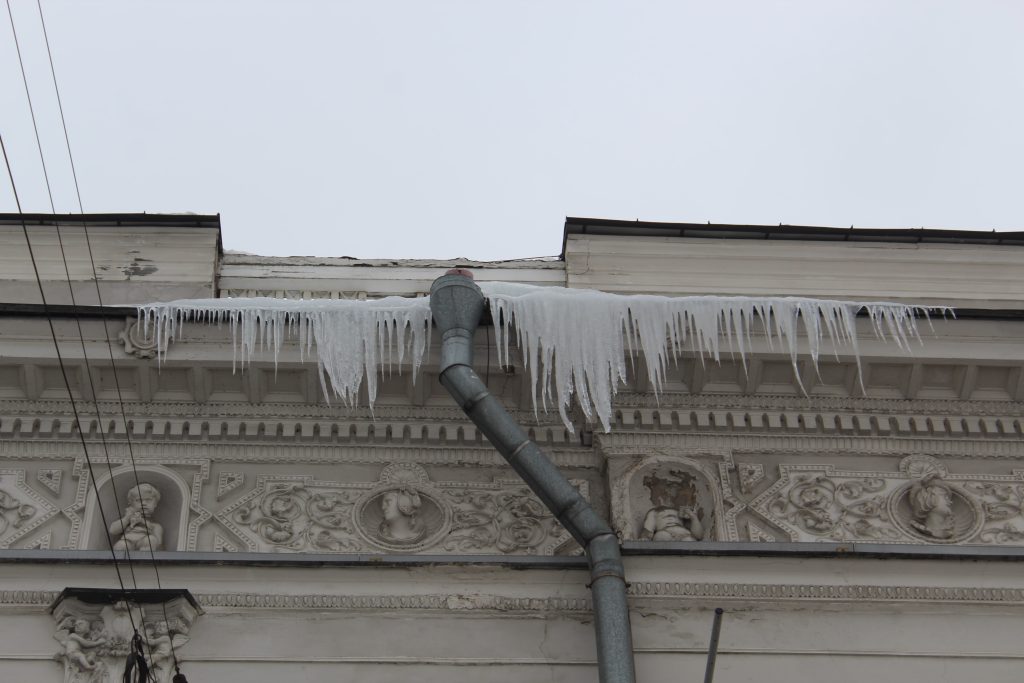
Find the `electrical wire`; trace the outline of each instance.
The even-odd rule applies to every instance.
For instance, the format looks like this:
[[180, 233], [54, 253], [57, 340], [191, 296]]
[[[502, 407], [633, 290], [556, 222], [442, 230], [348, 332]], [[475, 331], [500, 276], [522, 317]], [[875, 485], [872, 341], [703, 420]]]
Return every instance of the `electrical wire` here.
[[[44, 308], [63, 376], [78, 428], [105, 535], [112, 554], [119, 583], [124, 594], [125, 588], [110, 534], [110, 527], [103, 507], [93, 464], [88, 452], [78, 408], [74, 401], [65, 364], [61, 355], [40, 275], [26, 224], [22, 218], [22, 226]], [[124, 519], [121, 508], [107, 442], [103, 417], [100, 410], [98, 395], [90, 364], [80, 317], [75, 312], [74, 317], [82, 350], [84, 366], [95, 408], [99, 435], [107, 466], [111, 489], [119, 519]], [[6, 0], [7, 9], [33, 128], [44, 176], [51, 212], [56, 215], [51, 185], [43, 151], [40, 135], [10, 1]], [[81, 209], [81, 197], [71, 154], [69, 139], [47, 33], [41, 5], [37, 2], [58, 103], [75, 184], [76, 194]], [[77, 304], [59, 223], [55, 219], [57, 239], [72, 305]], [[5, 163], [14, 193], [19, 214], [23, 214], [8, 156], [4, 145]], [[125, 547], [125, 555], [133, 586], [139, 589], [129, 549]], [[146, 634], [144, 615], [140, 614], [140, 623], [137, 627], [129, 608], [128, 615], [134, 632], [139, 635], [139, 626]], [[151, 539], [147, 534], [150, 546], [150, 552], [159, 588], [160, 584]], [[98, 282], [90, 244], [89, 251], [93, 278], [99, 292]], [[111, 343], [106, 319], [103, 323], [108, 349]], [[132, 465], [137, 487], [140, 483], [133, 455]], [[147, 635], [140, 638], [145, 641], [152, 658], [152, 649]], [[120, 389], [118, 384], [117, 393], [123, 411]], [[166, 608], [162, 603], [166, 624], [167, 620]], [[140, 510], [145, 525], [145, 510]], [[117, 380], [115, 367], [114, 376], [116, 386]], [[126, 434], [129, 428], [125, 419]]]
[[[106, 531], [108, 527], [106, 514], [101, 501], [92, 462], [88, 454], [88, 448], [82, 428], [81, 420], [72, 391], [65, 364], [57, 338], [51, 315], [47, 314], [47, 321], [58, 362], [71, 405], [77, 431], [85, 457], [102, 522]], [[18, 212], [22, 217], [21, 223], [44, 311], [49, 311], [49, 305], [47, 301], [38, 268], [21, 205], [2, 134], [0, 134], [0, 144]], [[109, 533], [106, 535], [116, 574], [122, 593], [127, 594], [117, 557]], [[128, 618], [132, 618], [130, 609]], [[132, 624], [134, 629], [134, 618]]]
[[[40, 0], [36, 0], [37, 7], [57, 103], [80, 214], [85, 214], [65, 116], [45, 19]], [[115, 390], [125, 432], [126, 443], [137, 489], [141, 486], [131, 436], [131, 427], [128, 419], [113, 353], [113, 344], [107, 320], [103, 318], [103, 327]], [[91, 268], [92, 280], [95, 287], [98, 305], [104, 305], [89, 232], [88, 225], [83, 222], [83, 230]], [[163, 590], [151, 536], [147, 534], [149, 552], [158, 589]], [[173, 631], [169, 630], [172, 658], [176, 670], [180, 670], [173, 641]], [[170, 625], [165, 603], [161, 603], [165, 624]], [[98, 396], [94, 392], [93, 397], [96, 402], [97, 414], [99, 416]], [[146, 523], [144, 510], [142, 512], [143, 522]], [[111, 482], [113, 487], [113, 475], [111, 471]], [[70, 289], [70, 276], [68, 272], [69, 287]]]
[[[52, 214], [56, 214], [51, 185], [46, 167], [42, 144], [19, 41], [11, 7], [10, 0], [6, 0], [7, 9], [17, 54], [37, 147], [43, 168], [45, 184]], [[99, 409], [95, 384], [90, 366], [80, 317], [75, 312], [74, 316], [81, 346], [85, 370], [96, 411], [97, 424], [103, 450], [119, 519], [123, 517], [113, 475], [112, 467], [101, 413]], [[66, 277], [72, 306], [77, 304], [71, 279], [59, 223], [56, 223], [57, 240]], [[126, 559], [133, 586], [138, 588], [130, 553], [126, 549]], [[36, 269], [38, 283], [42, 296], [42, 284], [41, 277]], [[105, 532], [108, 536], [109, 543], [109, 527], [105, 527]], [[25, 226], [25, 235], [28, 242], [27, 226]], [[71, 395], [70, 383], [68, 384], [69, 398]], [[92, 474], [92, 467], [90, 462], [90, 474]], [[20, 211], [20, 199], [17, 203]], [[29, 243], [30, 255], [32, 250]], [[13, 174], [11, 178], [13, 188]]]

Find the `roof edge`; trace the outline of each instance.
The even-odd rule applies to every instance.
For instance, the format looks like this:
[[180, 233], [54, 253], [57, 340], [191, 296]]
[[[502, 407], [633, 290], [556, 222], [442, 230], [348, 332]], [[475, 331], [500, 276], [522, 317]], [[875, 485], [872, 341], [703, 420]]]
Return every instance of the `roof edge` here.
[[122, 226], [144, 226], [150, 224], [166, 226], [221, 229], [220, 214], [193, 214], [189, 213], [175, 214], [145, 213], [72, 213], [64, 214], [42, 213], [0, 213], [0, 224], [52, 225], [89, 224]]
[[988, 232], [964, 230], [917, 228], [843, 228], [816, 226], [801, 226], [780, 224], [776, 226], [740, 224], [687, 223], [656, 222], [574, 217], [565, 217], [561, 257], [564, 261], [567, 239], [570, 234], [675, 237], [719, 239], [800, 240], [811, 241], [972, 244], [999, 246], [1024, 246], [1024, 231]]

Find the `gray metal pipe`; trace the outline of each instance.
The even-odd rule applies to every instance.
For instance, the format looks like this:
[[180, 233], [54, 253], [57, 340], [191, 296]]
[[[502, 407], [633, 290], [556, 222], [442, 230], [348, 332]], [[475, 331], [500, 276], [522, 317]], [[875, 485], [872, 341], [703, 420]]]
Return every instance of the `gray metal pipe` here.
[[709, 646], [704, 683], [713, 683], [714, 674], [716, 665], [721, 629], [723, 610], [722, 608], [716, 608], [714, 612], [714, 616], [711, 636]]
[[600, 683], [635, 683], [632, 643], [624, 570], [618, 538], [608, 524], [545, 455], [491, 393], [472, 368], [472, 341], [484, 308], [484, 296], [467, 271], [451, 271], [433, 282], [431, 289], [431, 309], [442, 340], [439, 380], [467, 415], [585, 550], [589, 559]]

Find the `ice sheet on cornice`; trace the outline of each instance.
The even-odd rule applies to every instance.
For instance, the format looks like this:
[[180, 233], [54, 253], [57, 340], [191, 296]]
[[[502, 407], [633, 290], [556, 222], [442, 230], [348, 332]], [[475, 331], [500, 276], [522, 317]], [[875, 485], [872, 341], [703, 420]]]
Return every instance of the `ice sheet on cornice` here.
[[[487, 282], [480, 285], [489, 303], [495, 326], [499, 362], [509, 365], [511, 343], [515, 339], [530, 377], [535, 410], [555, 406], [568, 430], [574, 428], [567, 412], [574, 397], [587, 419], [599, 421], [606, 432], [610, 430], [614, 394], [627, 377], [627, 358], [636, 353], [643, 358], [651, 386], [657, 393], [663, 385], [669, 363], [678, 361], [684, 350], [718, 362], [723, 353], [738, 356], [745, 365], [756, 333], [788, 353], [799, 381], [798, 362], [801, 341], [816, 367], [822, 349], [847, 349], [860, 363], [855, 316], [866, 312], [877, 338], [892, 341], [906, 351], [911, 340], [920, 340], [916, 317], [949, 313], [951, 309], [882, 302], [835, 301], [793, 297], [753, 297], [622, 295], [589, 290]], [[245, 365], [259, 348], [269, 348], [276, 359], [286, 336], [297, 336], [304, 353], [315, 353], [324, 385], [347, 404], [353, 404], [365, 378], [371, 408], [376, 397], [378, 368], [410, 361], [415, 374], [429, 347], [430, 311], [428, 298], [389, 297], [375, 300], [289, 300], [268, 298], [188, 300], [139, 306], [146, 331], [154, 329], [160, 358], [184, 321], [230, 324], [235, 353]]]

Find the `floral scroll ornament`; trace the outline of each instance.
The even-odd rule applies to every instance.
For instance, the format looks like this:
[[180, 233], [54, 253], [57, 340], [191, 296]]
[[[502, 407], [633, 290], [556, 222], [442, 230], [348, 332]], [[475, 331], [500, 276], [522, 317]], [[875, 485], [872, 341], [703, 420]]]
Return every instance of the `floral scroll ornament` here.
[[34, 516], [36, 512], [36, 507], [28, 504], [25, 504], [4, 491], [0, 489], [0, 534], [3, 534], [9, 527], [20, 528], [24, 522], [28, 520]]
[[982, 543], [1005, 544], [1024, 542], [1024, 485], [1007, 483], [980, 482], [966, 484], [965, 488], [979, 501], [985, 517], [986, 526], [977, 539]]
[[513, 491], [495, 493], [475, 491], [452, 493], [450, 497], [455, 506], [451, 531], [443, 547], [451, 551], [471, 551], [494, 547], [505, 553], [513, 552], [531, 554], [538, 553], [545, 542], [562, 534], [562, 528], [541, 503], [524, 487]]
[[149, 328], [147, 335], [143, 325], [137, 318], [129, 317], [125, 319], [125, 326], [119, 334], [118, 338], [124, 347], [125, 353], [140, 359], [148, 360], [156, 358], [158, 353], [158, 346], [153, 327]]
[[787, 492], [780, 492], [768, 505], [769, 511], [810, 534], [824, 538], [838, 540], [861, 538], [880, 540], [895, 539], [900, 535], [892, 524], [886, 509], [884, 491], [887, 485], [885, 479], [870, 477], [843, 481], [838, 484], [830, 478], [823, 475], [808, 474], [795, 477], [794, 482]]
[[353, 493], [344, 491], [310, 493], [302, 483], [279, 483], [271, 485], [265, 493], [234, 513], [234, 521], [245, 525], [258, 534], [261, 539], [281, 550], [301, 550], [306, 549], [340, 551], [355, 549], [351, 539], [352, 528], [351, 515]]

